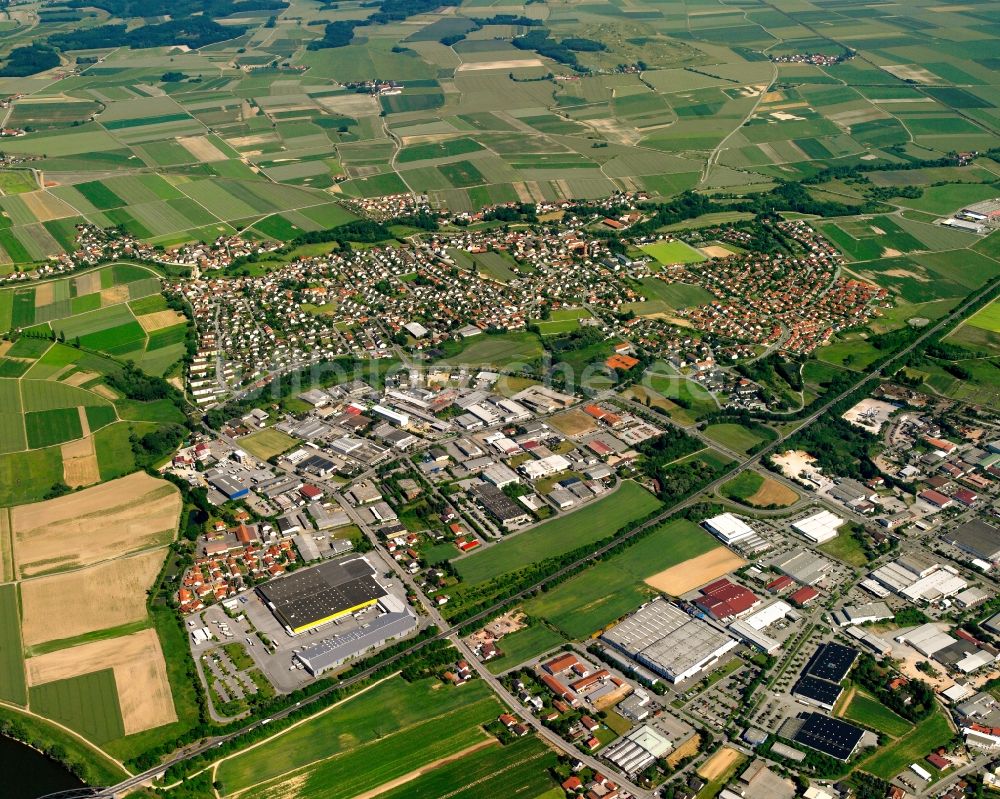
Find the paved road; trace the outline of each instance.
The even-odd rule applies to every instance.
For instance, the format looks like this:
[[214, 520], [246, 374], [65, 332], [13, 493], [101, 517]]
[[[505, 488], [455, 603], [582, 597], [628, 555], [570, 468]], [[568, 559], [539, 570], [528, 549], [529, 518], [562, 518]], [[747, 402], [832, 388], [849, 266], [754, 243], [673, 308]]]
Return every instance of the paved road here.
[[[342, 681], [300, 703], [304, 707], [320, 701], [336, 690], [348, 687], [368, 678], [381, 669], [422, 648], [432, 641], [453, 640], [461, 627], [488, 619], [533, 593], [549, 582], [560, 579], [590, 562], [602, 557], [621, 542], [635, 537], [650, 528], [660, 524], [678, 511], [695, 503], [706, 493], [710, 494], [726, 482], [755, 465], [764, 457], [781, 446], [792, 434], [783, 434], [755, 455], [744, 460], [693, 496], [667, 508], [643, 524], [615, 538], [607, 544], [508, 598], [441, 632], [432, 638], [418, 643], [347, 680]], [[863, 376], [838, 395], [826, 401], [803, 421], [796, 431], [807, 428], [843, 399], [871, 382], [880, 380], [911, 353], [932, 336], [963, 316], [975, 302], [995, 294], [1000, 283], [999, 279], [968, 298], [934, 325], [928, 327], [913, 342], [868, 375]], [[232, 733], [211, 738], [182, 750], [163, 763], [95, 794], [99, 799], [113, 799], [122, 792], [162, 776], [170, 766], [193, 758], [227, 742], [237, 739], [267, 722], [255, 721]], [[294, 706], [273, 713], [269, 720], [282, 719], [302, 708]]]

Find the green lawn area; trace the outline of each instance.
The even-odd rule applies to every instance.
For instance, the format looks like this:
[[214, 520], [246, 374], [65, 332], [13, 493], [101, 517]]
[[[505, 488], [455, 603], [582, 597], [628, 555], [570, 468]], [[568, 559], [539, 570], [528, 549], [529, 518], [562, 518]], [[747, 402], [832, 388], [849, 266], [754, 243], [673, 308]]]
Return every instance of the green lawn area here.
[[245, 790], [244, 796], [271, 796], [285, 778], [306, 779], [305, 794], [336, 798], [354, 796], [485, 738], [478, 726], [496, 718], [502, 709], [484, 682], [478, 680], [461, 687], [444, 686], [434, 678], [411, 683], [393, 677], [321, 715], [285, 733], [263, 747], [240, 754], [222, 764], [217, 775], [224, 786], [224, 796]]
[[660, 506], [655, 497], [636, 483], [627, 480], [611, 495], [589, 503], [578, 511], [561, 516], [485, 549], [469, 557], [456, 561], [455, 565], [463, 581], [470, 585], [480, 583], [550, 557], [556, 556], [609, 536], [629, 522], [647, 515]]
[[895, 738], [905, 735], [913, 729], [913, 724], [899, 716], [870, 696], [859, 691], [852, 698], [843, 715], [846, 719], [856, 721], [866, 726], [885, 733]]
[[707, 260], [705, 256], [683, 241], [662, 242], [640, 245], [641, 250], [663, 265], [697, 263]]
[[731, 423], [710, 424], [704, 431], [708, 437], [731, 450], [744, 453], [748, 453], [756, 446], [775, 437], [766, 438], [762, 432], [751, 430], [739, 424]]
[[911, 732], [878, 752], [860, 764], [861, 769], [885, 780], [890, 780], [913, 762], [919, 762], [934, 749], [948, 743], [954, 735], [948, 720], [942, 712], [936, 711], [933, 715], [923, 721]]
[[858, 338], [853, 340], [843, 341], [837, 341], [816, 350], [815, 355], [819, 360], [856, 370], [864, 370], [874, 362], [886, 354], [878, 350], [867, 341], [863, 339]]
[[853, 566], [860, 567], [866, 565], [868, 560], [863, 549], [856, 539], [846, 531], [847, 527], [835, 538], [819, 546], [820, 550], [840, 560]]
[[739, 501], [745, 500], [754, 495], [764, 484], [764, 477], [756, 472], [747, 470], [741, 473], [736, 477], [723, 485], [721, 489], [722, 494], [727, 497]]
[[487, 667], [493, 674], [498, 674], [544, 652], [565, 643], [565, 639], [560, 635], [542, 623], [535, 623], [530, 626], [507, 635], [502, 638], [498, 644], [499, 648], [504, 652], [504, 656], [488, 662]]
[[533, 360], [542, 355], [542, 347], [537, 337], [529, 333], [509, 333], [493, 335], [484, 334], [471, 338], [459, 353], [446, 359], [447, 363], [456, 364], [481, 365], [502, 365]]
[[720, 543], [692, 521], [676, 519], [663, 524], [624, 550], [578, 574], [526, 603], [524, 609], [529, 616], [543, 618], [573, 638], [583, 639], [633, 610], [654, 592], [642, 582], [659, 572], [717, 548]]
[[267, 460], [271, 457], [278, 455], [293, 447], [300, 442], [296, 439], [278, 430], [272, 428], [259, 431], [243, 438], [238, 442], [240, 447], [261, 460]]

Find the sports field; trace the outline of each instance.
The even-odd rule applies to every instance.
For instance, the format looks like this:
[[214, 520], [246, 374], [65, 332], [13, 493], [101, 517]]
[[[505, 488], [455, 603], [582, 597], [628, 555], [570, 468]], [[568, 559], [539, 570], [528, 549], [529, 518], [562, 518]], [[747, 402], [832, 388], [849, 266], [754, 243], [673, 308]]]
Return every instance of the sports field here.
[[622, 551], [574, 576], [526, 603], [524, 608], [529, 617], [542, 617], [572, 638], [583, 639], [599, 631], [634, 609], [654, 593], [645, 582], [654, 575], [721, 547], [715, 539], [695, 524], [686, 520], [672, 520], [646, 535]]
[[222, 762], [217, 772], [225, 796], [261, 797], [307, 796], [322, 790], [322, 795], [347, 799], [396, 779], [440, 758], [449, 756], [487, 738], [478, 726], [492, 720], [502, 711], [486, 685], [478, 680], [461, 687], [442, 686], [436, 679], [426, 679], [410, 684], [397, 677], [390, 678], [260, 746], [246, 750]]
[[525, 532], [514, 535], [473, 555], [456, 561], [455, 565], [464, 583], [473, 585], [608, 537], [630, 521], [646, 516], [659, 506], [659, 502], [647, 491], [634, 482], [624, 481], [613, 494], [588, 503], [578, 511], [557, 517]]
[[705, 255], [684, 242], [680, 241], [661, 242], [641, 245], [640, 249], [649, 255], [661, 264], [666, 265], [676, 264], [697, 263], [707, 260]]

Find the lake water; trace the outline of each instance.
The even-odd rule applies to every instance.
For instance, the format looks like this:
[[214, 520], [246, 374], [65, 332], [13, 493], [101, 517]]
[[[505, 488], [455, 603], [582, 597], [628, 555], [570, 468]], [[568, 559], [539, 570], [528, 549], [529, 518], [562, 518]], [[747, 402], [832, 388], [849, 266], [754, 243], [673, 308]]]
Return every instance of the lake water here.
[[34, 799], [55, 792], [82, 787], [83, 783], [59, 764], [31, 748], [12, 739], [0, 736], [0, 772], [3, 776], [3, 785], [2, 794], [5, 799]]

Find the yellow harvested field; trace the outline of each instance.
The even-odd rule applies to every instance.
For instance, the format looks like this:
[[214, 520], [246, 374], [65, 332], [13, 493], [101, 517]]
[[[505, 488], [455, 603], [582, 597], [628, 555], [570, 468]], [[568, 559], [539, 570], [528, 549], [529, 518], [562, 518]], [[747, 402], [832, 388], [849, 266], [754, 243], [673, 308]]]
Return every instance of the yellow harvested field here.
[[100, 473], [92, 438], [88, 435], [83, 438], [61, 445], [61, 451], [63, 466], [63, 480], [65, 484], [73, 488], [91, 485], [100, 481]]
[[102, 397], [113, 401], [120, 398], [119, 394], [109, 387], [102, 384], [100, 384], [95, 386], [91, 389], [94, 393]]
[[793, 504], [799, 499], [799, 495], [791, 488], [771, 478], [766, 477], [762, 486], [745, 501], [757, 507], [766, 507], [773, 505], [784, 507]]
[[697, 754], [700, 743], [700, 736], [696, 733], [667, 755], [666, 760], [667, 764], [672, 768], [676, 768], [678, 763], [688, 757]]
[[43, 222], [74, 215], [76, 211], [67, 203], [46, 191], [37, 191], [20, 194], [19, 198], [39, 221]]
[[35, 296], [34, 301], [36, 309], [52, 303], [54, 300], [55, 283], [51, 281], [38, 284], [35, 289]]
[[103, 289], [100, 292], [102, 307], [124, 303], [129, 300], [129, 290], [127, 285], [118, 285]]
[[222, 161], [227, 159], [226, 154], [221, 151], [205, 136], [191, 136], [189, 137], [178, 137], [177, 142], [193, 156], [201, 162], [207, 162]]
[[462, 72], [492, 70], [504, 70], [533, 67], [544, 67], [544, 62], [538, 58], [527, 57], [522, 59], [514, 59], [498, 60], [478, 62], [467, 62], [462, 64], [457, 67], [456, 72]]
[[26, 668], [29, 685], [33, 686], [113, 668], [126, 735], [177, 721], [162, 652], [155, 631], [148, 629], [127, 636], [92, 642], [26, 659]]
[[133, 556], [109, 561], [83, 569], [22, 581], [21, 586], [23, 612], [22, 633], [26, 646], [73, 637], [146, 619], [145, 597], [147, 589], [152, 585], [163, 563], [167, 550], [161, 548]]
[[660, 572], [646, 579], [646, 584], [661, 592], [676, 596], [680, 596], [743, 566], [747, 562], [724, 546], [719, 547]]
[[99, 373], [93, 372], [82, 371], [80, 372], [76, 372], [63, 381], [60, 381], [75, 387], [79, 387], [93, 379], [99, 377]]
[[132, 475], [59, 498], [14, 508], [12, 512], [16, 554], [22, 577], [81, 567], [172, 542], [177, 527], [181, 506], [180, 494], [172, 484], [140, 472]]
[[570, 436], [579, 436], [592, 432], [597, 429], [598, 425], [592, 417], [580, 410], [569, 410], [554, 416], [549, 419], [550, 424], [565, 435]]
[[186, 321], [186, 317], [178, 312], [173, 310], [165, 310], [136, 317], [143, 329], [147, 333], [176, 325]]
[[738, 763], [745, 756], [738, 751], [727, 746], [724, 746], [716, 752], [697, 769], [697, 774], [704, 779], [708, 780], [712, 780], [717, 778], [724, 774]]
[[707, 246], [697, 248], [700, 252], [710, 258], [718, 258], [720, 259], [729, 257], [733, 255], [733, 252], [726, 248], [719, 245], [709, 245]]
[[14, 342], [4, 340], [6, 341], [0, 341], [0, 356], [5, 355], [8, 350], [12, 347]]

